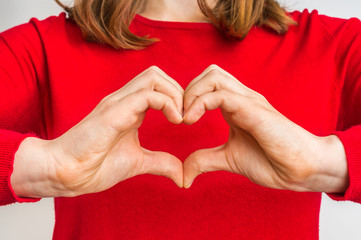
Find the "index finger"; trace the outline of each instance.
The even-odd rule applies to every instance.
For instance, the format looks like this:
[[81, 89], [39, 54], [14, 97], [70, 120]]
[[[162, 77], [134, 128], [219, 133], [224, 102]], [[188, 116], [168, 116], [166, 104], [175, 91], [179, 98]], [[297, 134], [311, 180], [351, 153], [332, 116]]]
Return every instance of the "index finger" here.
[[188, 85], [185, 91], [184, 98], [184, 110], [187, 111], [194, 101], [201, 96], [208, 93], [223, 89], [229, 91], [239, 93], [237, 94], [247, 95], [247, 88], [234, 77], [230, 74], [223, 70], [218, 67], [211, 66], [208, 68]]

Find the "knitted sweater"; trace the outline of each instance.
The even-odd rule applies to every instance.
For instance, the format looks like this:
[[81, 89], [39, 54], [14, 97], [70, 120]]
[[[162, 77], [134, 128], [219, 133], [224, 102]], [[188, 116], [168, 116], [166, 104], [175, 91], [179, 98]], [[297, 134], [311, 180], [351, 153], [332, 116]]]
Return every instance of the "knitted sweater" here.
[[[345, 148], [349, 171], [350, 185], [345, 193], [329, 194], [333, 199], [361, 202], [361, 24], [358, 19], [346, 20], [319, 15], [316, 11], [310, 13], [306, 10], [289, 13], [300, 25], [291, 27], [286, 35], [277, 35], [267, 28], [253, 27], [247, 37], [241, 41], [227, 38], [209, 23], [188, 23], [156, 21], [137, 15], [131, 25], [131, 30], [138, 35], [156, 37], [162, 40], [143, 50], [116, 50], [111, 47], [85, 41], [78, 26], [67, 18], [64, 13], [41, 21], [35, 19], [0, 34], [0, 130], [0, 205], [16, 202], [34, 202], [40, 199], [22, 198], [15, 195], [10, 184], [14, 155], [23, 139], [31, 135], [50, 140], [60, 136], [91, 112], [101, 99], [120, 88], [149, 66], [156, 65], [177, 81], [184, 88], [210, 64], [216, 64], [230, 73], [245, 85], [262, 94], [275, 108], [292, 121], [317, 136], [338, 135]], [[70, 198], [55, 198], [55, 220], [54, 239], [303, 239], [318, 239], [321, 193], [287, 191], [270, 189], [257, 185], [240, 175], [219, 171], [200, 175], [189, 189], [179, 189], [167, 178], [151, 175], [142, 175], [126, 180], [103, 192]], [[183, 160], [195, 150], [224, 144], [228, 137], [228, 127], [218, 109], [206, 113], [199, 122], [192, 125], [172, 125], [159, 111], [149, 110], [139, 131], [141, 145], [148, 149], [168, 152]]]

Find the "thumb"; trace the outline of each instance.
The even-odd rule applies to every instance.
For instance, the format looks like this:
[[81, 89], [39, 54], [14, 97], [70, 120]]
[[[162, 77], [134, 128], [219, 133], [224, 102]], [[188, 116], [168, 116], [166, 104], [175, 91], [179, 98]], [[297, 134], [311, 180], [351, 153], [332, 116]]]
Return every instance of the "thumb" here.
[[151, 151], [143, 148], [144, 158], [142, 168], [142, 174], [146, 173], [151, 174], [168, 177], [179, 187], [182, 188], [183, 186], [183, 171], [182, 162], [176, 157], [168, 153], [156, 151]]
[[232, 171], [232, 170], [228, 163], [224, 149], [226, 145], [222, 145], [217, 147], [208, 149], [202, 149], [194, 152], [190, 155], [187, 158], [183, 163], [184, 185], [185, 188], [189, 188], [193, 182], [196, 177], [202, 173], [221, 170], [228, 171]]

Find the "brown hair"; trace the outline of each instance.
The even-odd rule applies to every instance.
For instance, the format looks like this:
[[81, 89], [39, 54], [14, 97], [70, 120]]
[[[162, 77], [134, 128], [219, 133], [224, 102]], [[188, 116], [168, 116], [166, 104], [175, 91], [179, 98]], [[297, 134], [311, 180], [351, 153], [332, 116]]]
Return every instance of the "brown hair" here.
[[[70, 19], [76, 22], [87, 40], [107, 44], [117, 49], [121, 48], [138, 50], [147, 47], [160, 39], [137, 36], [129, 30], [129, 26], [137, 11], [143, 4], [145, 0], [74, 0], [74, 5], [70, 8], [59, 1], [61, 0], [55, 0], [69, 15]], [[211, 9], [207, 4], [206, 0], [197, 0], [202, 13], [213, 23], [213, 25], [222, 31], [228, 36], [241, 40], [245, 37], [253, 26], [265, 26], [277, 33], [282, 34], [286, 33], [290, 25], [298, 25], [286, 12], [279, 4], [276, 0], [217, 0], [216, 6]]]

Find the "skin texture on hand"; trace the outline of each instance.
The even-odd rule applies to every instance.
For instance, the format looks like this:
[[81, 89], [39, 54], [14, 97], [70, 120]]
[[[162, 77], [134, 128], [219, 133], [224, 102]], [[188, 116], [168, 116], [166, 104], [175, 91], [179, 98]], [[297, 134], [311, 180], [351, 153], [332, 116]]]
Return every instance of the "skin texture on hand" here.
[[[185, 90], [184, 101], [184, 108], [185, 114], [183, 120], [186, 124], [192, 124], [199, 120], [205, 112], [219, 107], [224, 118], [230, 127], [228, 142], [221, 146], [210, 149], [202, 149], [191, 154], [184, 162], [184, 186], [188, 189], [196, 176], [205, 172], [223, 170], [243, 175], [253, 182], [266, 187], [278, 189], [284, 189], [296, 191], [343, 192], [347, 187], [347, 165], [344, 150], [339, 139], [331, 141], [327, 138], [317, 137], [289, 120], [275, 109], [271, 105], [262, 95], [248, 88], [230, 74], [215, 65], [212, 65], [190, 83]], [[334, 157], [329, 158], [330, 154], [325, 151], [331, 152]]]

